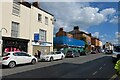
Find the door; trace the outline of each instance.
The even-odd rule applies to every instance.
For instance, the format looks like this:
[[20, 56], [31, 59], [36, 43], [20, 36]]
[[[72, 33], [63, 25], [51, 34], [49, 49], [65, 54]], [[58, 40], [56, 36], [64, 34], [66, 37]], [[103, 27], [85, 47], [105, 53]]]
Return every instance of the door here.
[[21, 53], [22, 52], [17, 52], [12, 54], [14, 55], [14, 60], [16, 60], [16, 64], [23, 64], [24, 62], [23, 63], [24, 58]]
[[23, 63], [30, 63], [32, 59], [32, 57], [28, 54], [24, 52], [21, 53], [24, 58], [23, 61]]
[[56, 52], [57, 56], [57, 59], [61, 59], [62, 55], [61, 52]]

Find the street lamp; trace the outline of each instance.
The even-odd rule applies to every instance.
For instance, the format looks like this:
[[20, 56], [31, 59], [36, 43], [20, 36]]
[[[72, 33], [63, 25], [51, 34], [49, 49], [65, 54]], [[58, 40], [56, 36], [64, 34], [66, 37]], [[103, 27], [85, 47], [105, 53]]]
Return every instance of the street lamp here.
[[1, 28], [0, 33], [0, 57], [2, 54], [2, 30], [5, 30], [7, 34], [7, 29], [5, 28]]

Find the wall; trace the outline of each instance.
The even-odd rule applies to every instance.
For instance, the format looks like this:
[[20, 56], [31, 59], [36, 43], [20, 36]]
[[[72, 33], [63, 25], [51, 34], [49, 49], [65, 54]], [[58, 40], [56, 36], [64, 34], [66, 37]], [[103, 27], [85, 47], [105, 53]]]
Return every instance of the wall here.
[[[30, 28], [31, 26], [30, 31], [30, 36], [31, 34], [30, 39], [31, 40], [29, 45], [32, 45], [32, 40], [34, 40], [34, 33], [39, 33], [39, 29], [45, 30], [47, 35], [46, 36], [46, 40], [47, 42], [51, 42], [52, 44], [51, 49], [50, 47], [50, 51], [53, 51], [53, 25], [51, 20], [50, 19], [54, 17], [50, 15], [41, 10], [40, 10], [37, 8], [33, 6], [31, 6], [31, 15]], [[38, 13], [42, 14], [42, 22], [39, 22], [38, 19]], [[45, 25], [45, 16], [48, 17], [48, 23], [49, 21], [48, 25]], [[31, 50], [30, 52], [34, 51], [33, 50], [33, 46], [32, 46], [28, 49]]]

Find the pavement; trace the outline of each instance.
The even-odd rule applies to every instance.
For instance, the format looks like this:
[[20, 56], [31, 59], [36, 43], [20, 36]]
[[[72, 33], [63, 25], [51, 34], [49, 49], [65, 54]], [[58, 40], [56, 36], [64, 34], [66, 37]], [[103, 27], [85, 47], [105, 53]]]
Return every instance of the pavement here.
[[38, 62], [37, 64], [33, 65], [21, 65], [11, 69], [7, 68], [3, 68], [2, 70], [2, 74], [3, 80], [5, 79], [14, 78], [12, 79], [17, 78], [85, 78], [87, 80], [95, 78], [96, 79], [102, 79], [109, 80], [113, 78], [116, 78], [114, 69], [114, 64], [112, 63], [112, 59], [111, 55], [101, 54], [89, 54], [91, 55], [77, 57], [75, 58], [66, 58], [63, 60], [59, 60], [51, 62]]

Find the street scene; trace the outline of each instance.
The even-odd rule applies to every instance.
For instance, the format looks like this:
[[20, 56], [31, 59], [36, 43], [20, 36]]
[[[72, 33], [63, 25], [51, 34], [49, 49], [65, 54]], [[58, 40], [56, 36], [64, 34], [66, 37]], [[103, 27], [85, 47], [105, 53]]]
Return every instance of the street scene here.
[[82, 78], [84, 79], [85, 77], [85, 80], [91, 78], [99, 78], [103, 79], [101, 78], [108, 80], [112, 78], [115, 74], [114, 68], [114, 64], [112, 62], [112, 57], [110, 55], [100, 54], [95, 54], [93, 55], [81, 56], [74, 59], [72, 58], [68, 58], [58, 61], [59, 60], [52, 62], [39, 62], [35, 65], [21, 65], [11, 69], [7, 68], [4, 68], [3, 71], [3, 80], [7, 78]]
[[47, 1], [37, 0], [33, 1], [29, 0], [13, 0], [9, 1], [2, 0], [0, 3], [0, 43], [0, 66], [1, 64], [0, 72], [0, 76], [3, 80], [16, 79], [14, 80], [21, 79], [73, 79], [96, 80], [100, 79], [105, 80], [120, 80], [120, 41], [119, 20], [119, 16], [120, 14], [119, 7], [120, 2], [118, 1], [106, 2], [108, 1], [102, 2], [83, 2], [71, 0], [72, 1]]

